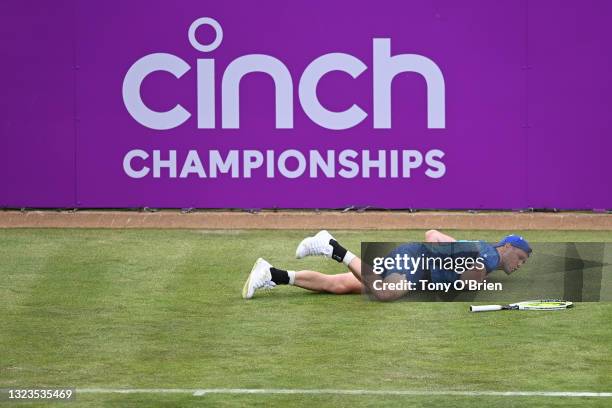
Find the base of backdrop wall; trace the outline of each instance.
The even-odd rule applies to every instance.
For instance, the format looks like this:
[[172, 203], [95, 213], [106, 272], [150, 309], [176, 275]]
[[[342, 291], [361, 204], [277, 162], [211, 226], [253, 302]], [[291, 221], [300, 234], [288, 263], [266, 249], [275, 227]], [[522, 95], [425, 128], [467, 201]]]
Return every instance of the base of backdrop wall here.
[[407, 211], [367, 211], [361, 212], [286, 210], [240, 211], [214, 210], [198, 210], [184, 211], [174, 210], [135, 211], [125, 210], [81, 210], [77, 211], [37, 210], [28, 211], [10, 210], [0, 211], [0, 228], [158, 228], [203, 229], [344, 229], [348, 230], [373, 229], [401, 230], [406, 229], [463, 229], [486, 230], [597, 230], [612, 231], [612, 215], [603, 213], [573, 212], [544, 213], [538, 212], [501, 212], [427, 211], [415, 212]]

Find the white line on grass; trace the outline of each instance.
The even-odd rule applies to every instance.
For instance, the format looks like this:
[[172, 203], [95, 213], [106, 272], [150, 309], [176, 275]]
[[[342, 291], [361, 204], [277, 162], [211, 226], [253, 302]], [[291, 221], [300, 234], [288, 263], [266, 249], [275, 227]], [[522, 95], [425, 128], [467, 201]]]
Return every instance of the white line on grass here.
[[236, 389], [228, 388], [206, 389], [133, 389], [109, 388], [84, 388], [75, 390], [79, 393], [108, 394], [189, 394], [196, 396], [203, 396], [207, 394], [303, 394], [326, 395], [362, 395], [393, 396], [489, 396], [510, 397], [519, 396], [542, 397], [612, 397], [612, 392], [567, 392], [545, 391], [462, 391], [440, 390], [369, 390], [359, 389], [355, 390], [341, 389], [244, 389], [240, 388]]

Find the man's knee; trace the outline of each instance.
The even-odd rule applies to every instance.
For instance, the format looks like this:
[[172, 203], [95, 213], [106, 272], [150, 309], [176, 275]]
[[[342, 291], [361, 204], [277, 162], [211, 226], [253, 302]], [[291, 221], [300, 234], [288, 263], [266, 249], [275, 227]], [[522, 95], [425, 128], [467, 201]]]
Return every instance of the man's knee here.
[[431, 230], [427, 230], [429, 231], [425, 232], [425, 240], [428, 242], [435, 241], [437, 236], [439, 235], [439, 231], [433, 229]]
[[338, 294], [344, 294], [355, 293], [361, 290], [361, 283], [357, 279], [352, 276], [347, 276], [343, 275], [336, 275], [330, 283], [329, 290], [331, 293]]
[[329, 291], [335, 294], [344, 294], [351, 293], [352, 289], [344, 282], [340, 281], [333, 281]]

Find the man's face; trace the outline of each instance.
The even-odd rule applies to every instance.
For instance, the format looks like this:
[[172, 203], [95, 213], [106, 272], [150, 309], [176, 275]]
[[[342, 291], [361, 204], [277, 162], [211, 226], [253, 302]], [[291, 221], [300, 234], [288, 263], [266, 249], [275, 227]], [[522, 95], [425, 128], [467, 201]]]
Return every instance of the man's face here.
[[527, 260], [529, 256], [526, 252], [509, 244], [505, 244], [505, 250], [502, 256], [502, 261], [503, 269], [507, 275], [512, 273], [521, 267]]

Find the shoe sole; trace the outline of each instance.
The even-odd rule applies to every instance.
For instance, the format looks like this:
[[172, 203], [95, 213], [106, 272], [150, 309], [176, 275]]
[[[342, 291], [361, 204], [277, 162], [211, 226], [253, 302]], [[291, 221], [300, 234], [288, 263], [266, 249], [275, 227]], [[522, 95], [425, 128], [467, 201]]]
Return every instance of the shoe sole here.
[[251, 278], [254, 271], [262, 260], [264, 260], [262, 258], [258, 258], [253, 266], [245, 283], [242, 290], [242, 295], [243, 299], [249, 299], [253, 297], [251, 296], [252, 297], [247, 297], [248, 293], [248, 289], [250, 285]]
[[296, 259], [301, 259], [305, 257], [307, 255], [302, 256], [298, 255], [300, 254], [300, 249], [305, 241], [314, 237], [306, 237], [299, 243], [296, 249], [296, 251], [295, 255]]
[[[322, 230], [313, 236], [310, 236], [303, 239], [298, 245], [296, 249], [296, 254], [295, 252], [296, 259], [302, 259], [308, 256], [312, 256], [313, 255], [308, 255], [298, 256], [300, 247], [302, 247], [302, 245], [305, 241], [309, 239], [313, 239], [317, 238], [320, 234], [323, 235], [327, 235], [331, 238], [329, 239], [334, 239], [334, 237], [326, 230]], [[323, 256], [328, 257], [322, 254], [320, 255], [316, 255], [319, 256]]]

